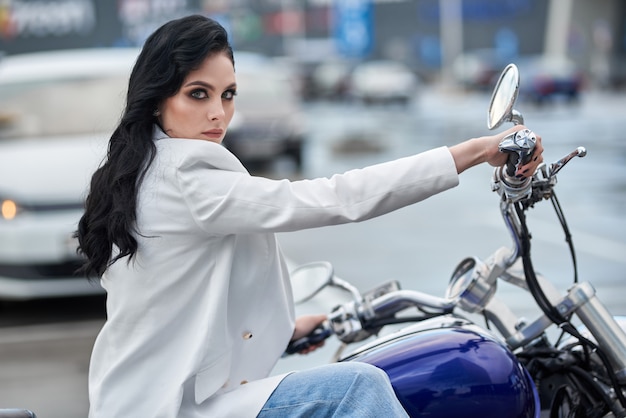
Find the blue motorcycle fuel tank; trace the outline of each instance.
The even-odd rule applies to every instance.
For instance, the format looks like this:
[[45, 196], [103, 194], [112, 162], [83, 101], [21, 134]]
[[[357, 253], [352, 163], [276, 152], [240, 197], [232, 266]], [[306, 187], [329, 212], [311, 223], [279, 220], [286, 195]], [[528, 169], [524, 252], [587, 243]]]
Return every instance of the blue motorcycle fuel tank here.
[[446, 417], [515, 418], [526, 418], [539, 417], [540, 409], [536, 387], [527, 372], [508, 348], [485, 330], [468, 321], [453, 317], [441, 317], [429, 320], [377, 340], [361, 348], [341, 361], [359, 361], [372, 364], [386, 371], [398, 397], [411, 417], [442, 418]]

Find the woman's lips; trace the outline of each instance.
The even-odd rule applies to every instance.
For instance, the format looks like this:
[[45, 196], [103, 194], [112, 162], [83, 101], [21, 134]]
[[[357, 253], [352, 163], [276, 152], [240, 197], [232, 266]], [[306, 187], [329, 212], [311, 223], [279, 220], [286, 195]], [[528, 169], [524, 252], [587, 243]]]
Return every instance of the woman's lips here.
[[202, 132], [203, 135], [209, 138], [215, 139], [219, 138], [223, 135], [224, 131], [220, 129], [213, 129], [208, 131]]

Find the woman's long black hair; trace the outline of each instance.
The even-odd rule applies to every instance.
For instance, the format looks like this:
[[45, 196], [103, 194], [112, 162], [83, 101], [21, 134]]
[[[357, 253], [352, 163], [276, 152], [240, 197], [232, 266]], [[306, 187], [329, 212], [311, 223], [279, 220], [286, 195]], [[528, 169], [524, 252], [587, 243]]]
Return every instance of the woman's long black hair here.
[[[106, 159], [92, 176], [89, 193], [85, 203], [85, 211], [79, 222], [75, 235], [79, 242], [78, 252], [86, 258], [79, 272], [89, 277], [100, 277], [110, 265], [119, 259], [128, 256], [130, 261], [136, 253], [138, 245], [134, 233], [141, 233], [136, 228], [136, 209], [138, 189], [147, 170], [155, 157], [156, 148], [152, 138], [154, 125], [158, 122], [154, 113], [165, 99], [176, 94], [188, 74], [199, 67], [209, 55], [226, 52], [234, 64], [233, 53], [225, 29], [214, 20], [200, 15], [193, 15], [170, 21], [159, 28], [147, 39], [138, 57], [130, 76], [125, 108], [120, 121], [110, 139]], [[114, 246], [120, 250], [114, 256]]]

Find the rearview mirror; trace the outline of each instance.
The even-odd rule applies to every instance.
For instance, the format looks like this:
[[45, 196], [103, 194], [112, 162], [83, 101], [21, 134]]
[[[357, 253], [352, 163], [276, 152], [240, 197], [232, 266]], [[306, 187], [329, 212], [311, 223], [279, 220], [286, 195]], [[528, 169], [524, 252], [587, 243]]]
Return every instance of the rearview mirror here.
[[520, 83], [519, 70], [515, 64], [508, 64], [502, 72], [497, 82], [493, 92], [488, 110], [488, 118], [487, 125], [489, 129], [495, 129], [505, 122], [513, 122], [515, 125], [523, 123], [523, 116], [513, 108], [519, 92], [519, 81]]
[[295, 268], [291, 273], [291, 279], [293, 290], [294, 302], [297, 304], [302, 303], [310, 299], [327, 286], [332, 283], [334, 273], [333, 264], [323, 261], [301, 265]]

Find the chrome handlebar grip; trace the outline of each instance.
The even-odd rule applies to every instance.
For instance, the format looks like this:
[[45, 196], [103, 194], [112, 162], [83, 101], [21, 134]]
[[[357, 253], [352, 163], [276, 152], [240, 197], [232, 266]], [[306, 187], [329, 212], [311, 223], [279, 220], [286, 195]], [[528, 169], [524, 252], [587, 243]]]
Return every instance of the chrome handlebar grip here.
[[516, 177], [516, 172], [518, 167], [528, 162], [534, 151], [537, 139], [535, 133], [528, 129], [523, 129], [512, 133], [503, 138], [499, 145], [499, 150], [509, 154], [509, 158], [507, 162], [504, 166], [495, 168], [492, 180], [492, 190], [498, 192], [502, 197], [504, 201], [513, 203], [529, 197], [532, 191], [532, 177], [520, 178]]
[[509, 159], [506, 165], [506, 171], [507, 177], [515, 177], [516, 170], [520, 166], [527, 163], [530, 159], [536, 146], [537, 139], [535, 134], [529, 129], [522, 129], [508, 135], [499, 143], [499, 151], [509, 154]]

